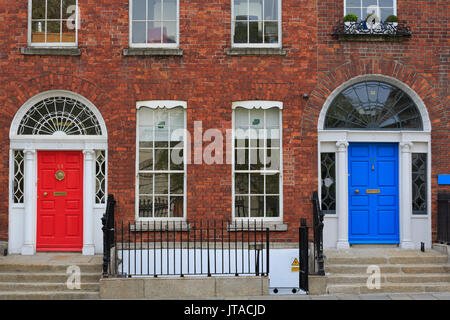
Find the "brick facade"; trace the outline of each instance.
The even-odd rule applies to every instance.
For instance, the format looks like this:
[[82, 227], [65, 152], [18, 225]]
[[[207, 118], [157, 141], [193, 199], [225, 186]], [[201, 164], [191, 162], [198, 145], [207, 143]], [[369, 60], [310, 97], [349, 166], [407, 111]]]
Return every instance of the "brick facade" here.
[[[450, 188], [437, 185], [437, 174], [450, 174], [448, 134], [450, 128], [448, 101], [449, 48], [447, 20], [448, 3], [444, 1], [397, 1], [399, 19], [407, 21], [413, 36], [404, 42], [342, 42], [331, 36], [332, 29], [344, 14], [342, 1], [283, 0], [283, 46], [287, 56], [228, 56], [225, 51], [231, 46], [230, 0], [204, 1], [180, 0], [180, 46], [184, 56], [132, 57], [121, 54], [129, 43], [129, 1], [107, 1], [79, 0], [81, 21], [78, 39], [81, 56], [30, 56], [21, 54], [20, 49], [27, 46], [27, 1], [3, 2], [0, 6], [0, 18], [4, 26], [0, 31], [0, 100], [1, 104], [0, 133], [0, 186], [0, 241], [8, 239], [9, 128], [15, 113], [28, 99], [43, 91], [60, 89], [73, 91], [90, 100], [102, 114], [108, 128], [109, 161], [108, 166], [108, 192], [115, 194], [118, 201], [117, 212], [125, 221], [134, 219], [135, 181], [136, 101], [151, 100], [187, 100], [187, 127], [193, 133], [194, 121], [202, 121], [204, 130], [216, 127], [224, 132], [232, 127], [232, 101], [249, 100], [274, 100], [283, 102], [284, 223], [288, 224], [288, 232], [274, 232], [273, 237], [283, 241], [296, 241], [300, 217], [312, 222], [311, 194], [317, 187], [317, 119], [326, 97], [338, 86], [354, 76], [375, 73], [395, 77], [415, 90], [426, 104], [432, 121], [432, 164], [433, 216], [438, 191]], [[191, 165], [187, 169], [187, 218], [231, 219], [231, 165]]]

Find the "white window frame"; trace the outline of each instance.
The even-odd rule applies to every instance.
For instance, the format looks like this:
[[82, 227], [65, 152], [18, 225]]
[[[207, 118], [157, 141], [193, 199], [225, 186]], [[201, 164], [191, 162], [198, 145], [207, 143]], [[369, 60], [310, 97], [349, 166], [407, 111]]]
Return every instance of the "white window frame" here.
[[[393, 14], [397, 16], [397, 0], [393, 0]], [[346, 0], [343, 0], [344, 12], [344, 16], [347, 15], [347, 9]], [[361, 16], [360, 19], [363, 20], [366, 18]], [[389, 8], [387, 7], [383, 7], [377, 6], [380, 8]], [[361, 10], [363, 9], [362, 5], [360, 6]], [[379, 4], [379, 0], [377, 0], [377, 4]], [[361, 5], [363, 0], [358, 0], [361, 1]], [[379, 17], [380, 19], [382, 18], [380, 17]]]
[[[187, 138], [186, 134], [187, 126], [187, 104], [185, 101], [165, 100], [152, 100], [150, 101], [143, 101], [137, 102], [136, 106], [137, 110], [136, 115], [136, 145], [135, 188], [135, 219], [140, 222], [147, 221], [186, 221], [187, 205]], [[139, 152], [140, 148], [139, 131], [139, 122], [140, 118], [139, 111], [142, 108], [147, 108], [156, 110], [159, 109], [172, 109], [178, 107], [182, 107], [184, 111], [184, 129], [185, 129], [183, 158], [184, 164], [183, 172], [184, 176], [183, 191], [183, 217], [139, 217], [139, 176], [140, 172], [139, 167]], [[165, 172], [158, 170], [152, 170], [152, 174]], [[170, 169], [166, 172], [170, 174]], [[170, 213], [170, 203], [168, 211]], [[168, 187], [170, 191], [170, 183]]]
[[[282, 0], [278, 0], [278, 43], [234, 43], [234, 31], [235, 27], [234, 12], [234, 0], [231, 0], [231, 41], [232, 47], [237, 48], [282, 48]], [[263, 38], [264, 36], [264, 23], [263, 25]]]
[[[133, 0], [129, 0], [129, 47], [132, 48], [179, 48], [180, 26], [180, 14], [179, 16], [180, 9], [180, 5], [179, 0], [177, 0], [176, 25], [176, 43], [133, 43], [133, 32], [132, 28], [133, 22]], [[148, 1], [146, 1], [146, 16], [148, 12], [147, 8]]]
[[76, 0], [76, 15], [75, 24], [76, 24], [75, 31], [75, 42], [32, 42], [32, 0], [28, 0], [28, 46], [33, 47], [46, 47], [65, 48], [69, 47], [74, 48], [72, 47], [78, 48], [78, 33], [80, 16], [80, 12], [78, 4], [78, 0]]
[[[232, 103], [232, 179], [232, 220], [238, 222], [242, 221], [263, 220], [266, 222], [283, 222], [283, 180], [284, 182], [283, 173], [283, 124], [282, 120], [283, 103], [276, 101], [240, 101]], [[235, 214], [235, 172], [236, 174], [235, 165], [235, 128], [236, 120], [235, 109], [238, 108], [243, 108], [249, 110], [261, 109], [265, 110], [273, 108], [277, 108], [279, 112], [280, 138], [279, 136], [280, 144], [280, 152], [279, 175], [279, 217], [250, 217], [251, 213], [249, 211], [249, 217], [237, 217]], [[264, 195], [266, 194], [264, 185]]]

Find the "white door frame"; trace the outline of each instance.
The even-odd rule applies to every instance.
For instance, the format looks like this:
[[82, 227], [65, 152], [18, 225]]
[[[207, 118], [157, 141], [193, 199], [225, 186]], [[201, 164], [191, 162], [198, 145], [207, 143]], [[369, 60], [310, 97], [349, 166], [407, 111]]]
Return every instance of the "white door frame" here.
[[[96, 205], [95, 200], [96, 181], [95, 172], [95, 150], [105, 150], [105, 156], [107, 151], [107, 132], [104, 120], [97, 108], [87, 99], [73, 92], [61, 90], [42, 92], [28, 100], [19, 110], [13, 119], [10, 131], [10, 156], [9, 211], [9, 231], [8, 252], [25, 255], [33, 255], [36, 251], [37, 196], [37, 151], [45, 150], [72, 151], [83, 151], [83, 168], [83, 246], [82, 251], [83, 255], [92, 255], [101, 251], [97, 240], [99, 230], [96, 211], [106, 205]], [[102, 135], [96, 136], [43, 136], [17, 135], [18, 129], [23, 116], [37, 103], [47, 98], [61, 95], [81, 102], [93, 112], [101, 126]], [[14, 150], [24, 150], [24, 204], [15, 204], [13, 200], [14, 162]]]
[[[420, 248], [420, 242], [424, 242], [427, 248], [431, 246], [431, 124], [425, 104], [417, 94], [410, 87], [396, 79], [382, 75], [366, 75], [353, 78], [335, 89], [326, 101], [320, 114], [318, 124], [318, 168], [319, 198], [321, 185], [321, 153], [332, 152], [336, 154], [336, 215], [326, 215], [324, 221], [325, 225], [324, 240], [324, 247], [343, 249], [349, 248], [348, 234], [348, 145], [352, 142], [390, 142], [399, 144], [399, 207], [400, 247], [407, 249]], [[372, 80], [387, 82], [401, 89], [409, 95], [416, 104], [422, 117], [424, 131], [367, 131], [345, 130], [324, 130], [325, 117], [329, 107], [336, 96], [345, 88], [359, 82]], [[427, 215], [412, 215], [412, 197], [411, 152], [427, 153], [427, 189]]]

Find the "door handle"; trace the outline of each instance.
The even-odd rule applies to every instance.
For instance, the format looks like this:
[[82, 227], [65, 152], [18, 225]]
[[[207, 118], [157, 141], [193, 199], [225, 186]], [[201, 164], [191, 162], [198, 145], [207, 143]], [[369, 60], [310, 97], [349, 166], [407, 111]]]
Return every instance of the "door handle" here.
[[44, 192], [43, 195], [46, 196], [49, 194], [46, 192]]
[[359, 189], [357, 189], [354, 191], [357, 195], [359, 193]]

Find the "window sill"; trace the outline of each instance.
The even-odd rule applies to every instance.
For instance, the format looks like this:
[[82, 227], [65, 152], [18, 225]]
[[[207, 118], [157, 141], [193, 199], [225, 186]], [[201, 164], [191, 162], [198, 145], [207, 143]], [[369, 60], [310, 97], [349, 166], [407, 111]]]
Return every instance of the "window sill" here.
[[283, 48], [230, 48], [226, 50], [226, 54], [229, 56], [285, 56], [287, 55], [287, 51]]
[[[261, 225], [264, 230], [269, 227], [269, 231], [277, 231], [284, 232], [288, 230], [288, 225], [281, 222], [272, 222], [274, 221], [266, 222], [256, 221], [256, 228], [257, 232], [261, 232]], [[234, 221], [230, 224], [227, 227], [227, 231], [233, 232], [234, 231], [250, 231], [250, 232], [255, 230], [255, 222], [250, 220], [249, 222], [245, 221], [241, 222], [242, 221]]]
[[141, 221], [134, 224], [130, 225], [130, 232], [137, 232], [158, 231], [169, 231], [184, 232], [190, 230], [190, 225], [183, 221]]
[[126, 56], [183, 56], [183, 50], [182, 50], [178, 48], [125, 48], [127, 49], [123, 49], [123, 55]]
[[21, 54], [24, 55], [30, 55], [51, 56], [80, 56], [81, 52], [79, 48], [71, 47], [64, 48], [60, 47], [24, 47], [26, 48], [21, 48]]

